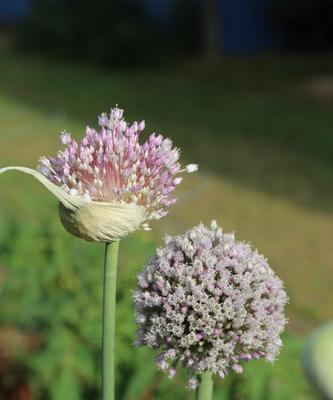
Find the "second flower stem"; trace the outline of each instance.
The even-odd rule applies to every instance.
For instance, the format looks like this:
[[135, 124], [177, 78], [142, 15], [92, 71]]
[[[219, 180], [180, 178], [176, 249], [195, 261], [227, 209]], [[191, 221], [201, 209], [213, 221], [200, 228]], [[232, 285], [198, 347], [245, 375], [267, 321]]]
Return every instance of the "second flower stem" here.
[[115, 400], [115, 323], [116, 301], [116, 288], [117, 268], [119, 241], [108, 243], [106, 243], [105, 251], [104, 272], [103, 303], [103, 320], [102, 343], [102, 400]]
[[213, 384], [212, 373], [210, 372], [205, 372], [201, 375], [199, 387], [197, 388], [196, 395], [196, 400], [212, 400], [213, 388]]

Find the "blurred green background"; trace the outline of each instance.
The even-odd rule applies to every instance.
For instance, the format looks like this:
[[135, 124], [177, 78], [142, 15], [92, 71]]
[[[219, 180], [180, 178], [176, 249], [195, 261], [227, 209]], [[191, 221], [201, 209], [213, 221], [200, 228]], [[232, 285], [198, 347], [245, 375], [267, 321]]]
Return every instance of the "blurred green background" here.
[[[165, 233], [179, 233], [198, 223], [216, 219], [226, 231], [234, 231], [239, 239], [248, 240], [267, 256], [272, 267], [285, 282], [290, 299], [287, 311], [290, 320], [280, 358], [274, 366], [255, 361], [246, 365], [244, 374], [217, 381], [214, 399], [253, 400], [318, 399], [304, 378], [300, 362], [300, 355], [305, 338], [310, 331], [332, 317], [333, 300], [332, 291], [333, 272], [332, 259], [333, 215], [332, 163], [333, 141], [331, 130], [333, 122], [333, 57], [327, 52], [308, 52], [232, 54], [207, 47], [209, 51], [185, 44], [194, 51], [185, 57], [164, 47], [168, 60], [156, 56], [157, 66], [146, 55], [138, 67], [133, 59], [125, 57], [120, 66], [111, 59], [71, 57], [65, 52], [41, 52], [41, 48], [22, 47], [24, 32], [31, 32], [31, 25], [20, 26], [19, 35], [8, 22], [0, 30], [0, 166], [19, 165], [35, 167], [40, 156], [55, 154], [59, 148], [59, 134], [64, 128], [79, 140], [86, 125], [96, 126], [98, 114], [117, 104], [124, 109], [127, 121], [146, 119], [147, 133], [155, 131], [171, 138], [182, 150], [183, 163], [193, 162], [201, 164], [199, 173], [187, 176], [177, 193], [178, 201], [166, 218], [152, 224], [152, 232], [139, 232], [122, 241], [119, 268], [117, 330], [117, 398], [127, 400], [193, 399], [194, 394], [185, 390], [186, 376], [180, 371], [172, 382], [156, 371], [152, 350], [134, 348], [135, 328], [131, 295], [136, 283], [136, 275], [160, 243]], [[84, 242], [68, 235], [59, 222], [56, 201], [31, 178], [14, 172], [0, 176], [0, 400], [57, 400], [98, 399], [99, 393], [103, 246]]]

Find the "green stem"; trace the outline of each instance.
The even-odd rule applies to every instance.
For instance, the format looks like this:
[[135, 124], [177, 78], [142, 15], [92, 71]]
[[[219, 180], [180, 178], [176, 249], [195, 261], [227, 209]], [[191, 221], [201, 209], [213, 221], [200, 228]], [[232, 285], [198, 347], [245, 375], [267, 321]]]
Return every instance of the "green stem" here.
[[212, 373], [210, 372], [204, 372], [201, 376], [199, 387], [197, 388], [196, 395], [196, 400], [212, 400], [213, 388], [213, 384]]
[[102, 400], [115, 400], [115, 322], [116, 300], [116, 282], [119, 241], [109, 243], [106, 243], [105, 251], [104, 274], [103, 303], [103, 322], [102, 345]]

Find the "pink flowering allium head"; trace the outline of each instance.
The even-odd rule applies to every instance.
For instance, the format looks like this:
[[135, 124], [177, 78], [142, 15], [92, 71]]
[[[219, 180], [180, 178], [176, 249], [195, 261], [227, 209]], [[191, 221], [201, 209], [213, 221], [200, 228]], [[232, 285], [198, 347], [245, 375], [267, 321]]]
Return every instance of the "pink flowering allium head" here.
[[[178, 149], [172, 146], [171, 140], [152, 133], [142, 145], [139, 141], [140, 134], [145, 128], [144, 121], [128, 124], [123, 117], [123, 110], [114, 107], [109, 114], [102, 114], [99, 118], [99, 130], [87, 127], [84, 138], [78, 144], [66, 130], [61, 133], [61, 142], [65, 148], [54, 157], [42, 157], [39, 162], [38, 172], [24, 168], [14, 168], [33, 175], [60, 199], [60, 216], [65, 227], [76, 236], [95, 241], [108, 241], [117, 240], [140, 227], [148, 229], [147, 221], [161, 218], [167, 214], [167, 208], [175, 203], [176, 199], [169, 197], [182, 180], [180, 176], [183, 172], [193, 172], [197, 170], [197, 164], [189, 164], [182, 170], [179, 160], [180, 153]], [[0, 170], [3, 172], [14, 167]]]
[[164, 247], [158, 249], [156, 254], [145, 267], [143, 272], [138, 276], [138, 285], [134, 295], [138, 328], [138, 345], [146, 345], [161, 351], [157, 358], [157, 364], [160, 369], [168, 371], [170, 379], [174, 376], [176, 367], [179, 361], [187, 369], [190, 375], [188, 387], [194, 389], [198, 383], [196, 375], [209, 371], [223, 378], [232, 370], [238, 373], [242, 372], [244, 362], [253, 359], [263, 358], [270, 362], [274, 361], [282, 345], [280, 335], [283, 331], [286, 323], [284, 312], [287, 296], [282, 282], [268, 265], [267, 260], [247, 243], [236, 241], [233, 234], [227, 234], [213, 221], [210, 229], [200, 225], [179, 236], [166, 237]]

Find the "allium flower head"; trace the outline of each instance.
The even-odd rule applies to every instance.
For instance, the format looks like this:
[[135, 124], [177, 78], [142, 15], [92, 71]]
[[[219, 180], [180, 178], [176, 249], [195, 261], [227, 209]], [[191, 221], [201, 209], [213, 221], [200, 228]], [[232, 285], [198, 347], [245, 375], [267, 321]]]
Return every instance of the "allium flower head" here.
[[182, 169], [179, 161], [180, 151], [173, 147], [171, 140], [152, 133], [144, 144], [139, 143], [140, 134], [145, 128], [144, 121], [127, 124], [123, 117], [123, 110], [114, 107], [109, 114], [102, 114], [98, 120], [101, 129], [97, 130], [87, 127], [84, 138], [78, 144], [66, 130], [61, 133], [61, 142], [65, 148], [54, 157], [42, 157], [39, 162], [38, 171], [17, 167], [3, 168], [0, 173], [10, 169], [18, 169], [34, 176], [60, 199], [60, 216], [66, 228], [75, 235], [89, 240], [100, 241], [109, 241], [116, 240], [141, 227], [148, 229], [147, 221], [161, 218], [167, 214], [167, 208], [175, 203], [177, 199], [171, 199], [170, 196], [182, 179], [179, 175], [184, 172], [193, 172], [197, 170], [197, 164], [190, 164]]
[[165, 244], [148, 263], [138, 278], [138, 285], [134, 295], [138, 328], [138, 345], [146, 345], [161, 351], [157, 358], [157, 364], [160, 369], [169, 371], [169, 376], [173, 377], [177, 363], [181, 362], [190, 374], [189, 388], [196, 388], [196, 375], [209, 371], [223, 378], [232, 370], [238, 373], [242, 372], [243, 361], [261, 358], [271, 362], [275, 360], [282, 344], [280, 337], [286, 323], [284, 312], [287, 296], [282, 282], [268, 265], [267, 260], [248, 244], [236, 241], [233, 234], [224, 233], [213, 220], [210, 230], [201, 224], [179, 236], [165, 238]]

